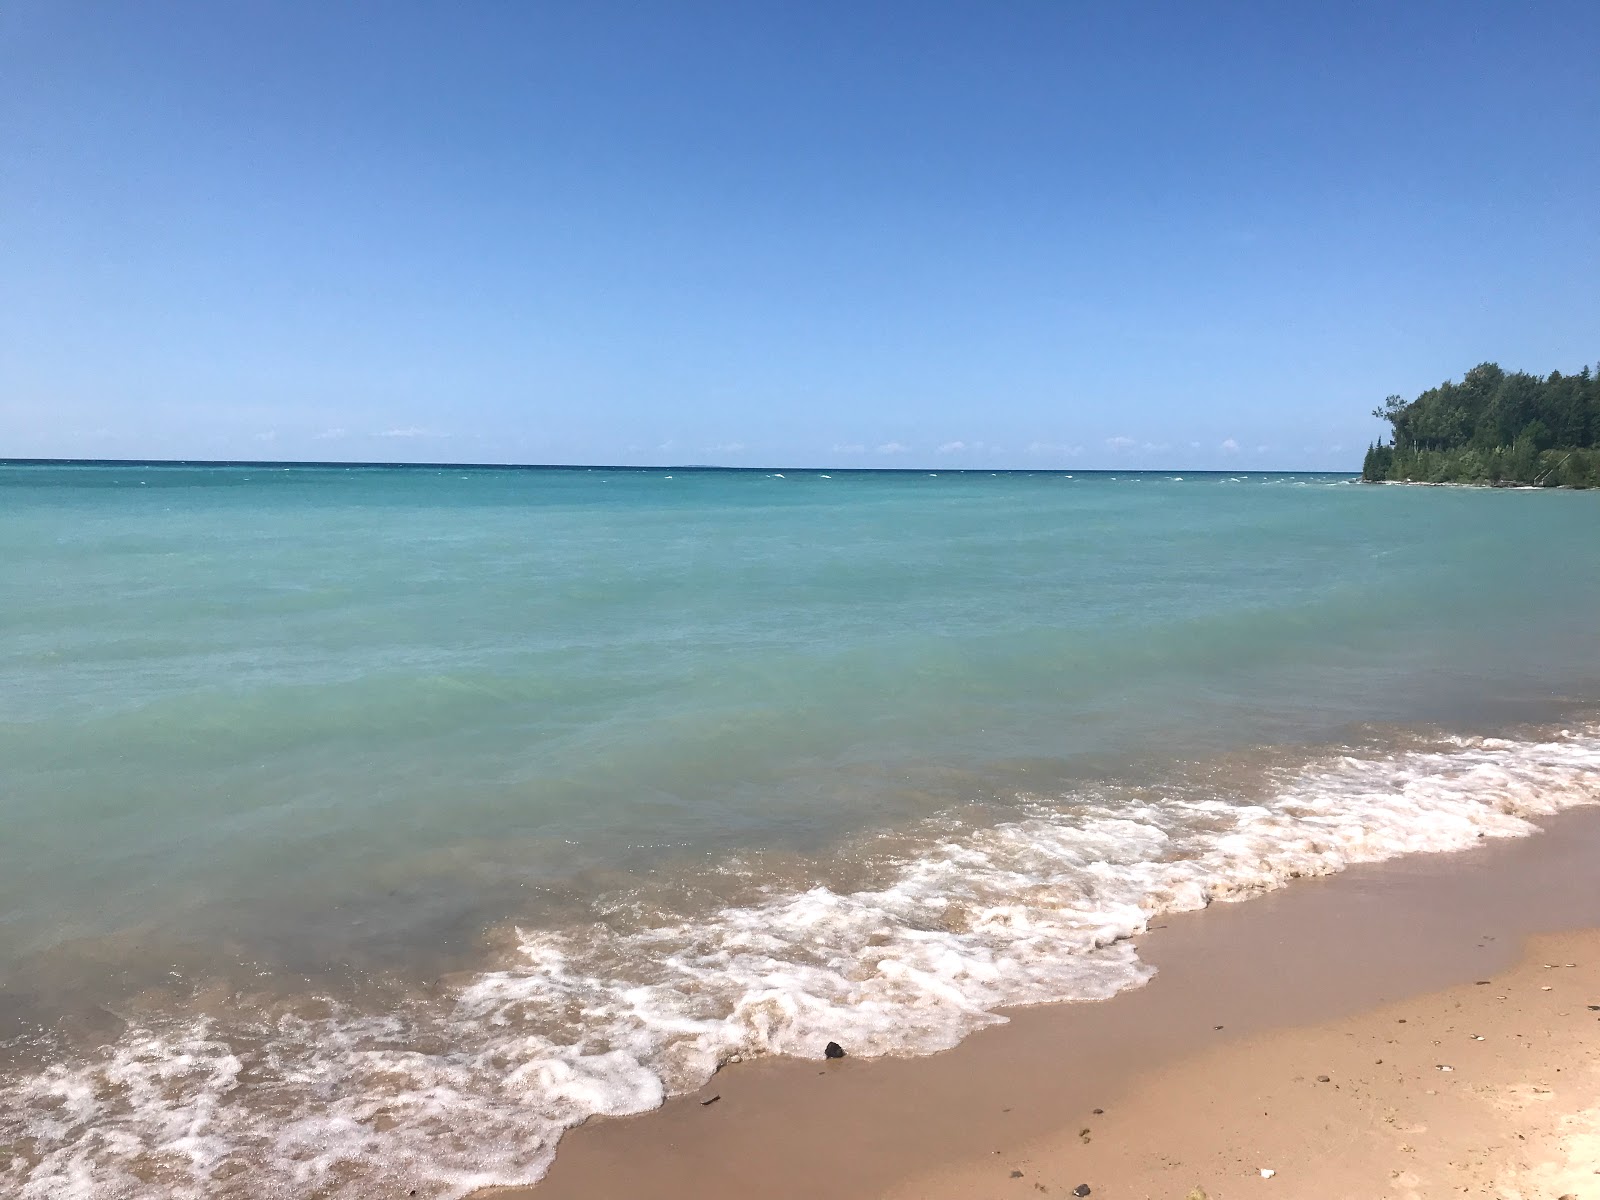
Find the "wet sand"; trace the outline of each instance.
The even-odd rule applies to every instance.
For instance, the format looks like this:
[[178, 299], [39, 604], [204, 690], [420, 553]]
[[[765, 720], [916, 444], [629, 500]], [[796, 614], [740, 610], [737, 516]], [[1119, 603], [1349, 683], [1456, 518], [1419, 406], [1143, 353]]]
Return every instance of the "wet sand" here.
[[642, 1117], [592, 1121], [566, 1135], [549, 1176], [535, 1188], [490, 1189], [482, 1200], [720, 1200], [733, 1197], [943, 1199], [1068, 1194], [1083, 1184], [1097, 1197], [1282, 1195], [1481, 1195], [1600, 1198], [1600, 1013], [1586, 1007], [1600, 1002], [1600, 810], [1583, 809], [1541, 822], [1547, 832], [1456, 855], [1421, 855], [1308, 881], [1252, 901], [1166, 919], [1139, 940], [1140, 955], [1161, 971], [1148, 986], [1106, 1002], [1020, 1009], [946, 1053], [920, 1059], [764, 1060], [725, 1068], [701, 1090]]
[[1463, 984], [1315, 1026], [1258, 1034], [1142, 1077], [1106, 1111], [1003, 1156], [945, 1166], [889, 1190], [892, 1200], [952, 1200], [983, 1196], [1071, 1195], [1081, 1186], [1102, 1197], [1273, 1197], [1305, 1199], [1392, 1196], [1404, 1200], [1467, 1194], [1517, 1200], [1600, 1197], [1600, 1015], [1588, 1006], [1600, 1003], [1600, 931], [1534, 937], [1520, 966], [1481, 983]]

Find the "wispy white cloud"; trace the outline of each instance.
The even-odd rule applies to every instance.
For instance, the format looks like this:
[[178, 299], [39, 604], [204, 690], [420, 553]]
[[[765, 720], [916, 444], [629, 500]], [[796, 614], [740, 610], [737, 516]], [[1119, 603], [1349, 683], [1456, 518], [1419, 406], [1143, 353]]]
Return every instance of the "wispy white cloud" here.
[[941, 444], [937, 449], [937, 453], [942, 454], [958, 453], [964, 451], [968, 448], [966, 443], [962, 441], [957, 440]]
[[831, 449], [833, 453], [846, 454], [863, 454], [866, 450], [865, 445], [857, 443], [850, 443], [846, 444], [834, 444]]
[[1265, 453], [1271, 450], [1271, 446], [1266, 444], [1260, 444], [1255, 447], [1255, 452], [1259, 454], [1261, 453]]
[[705, 451], [713, 453], [735, 454], [744, 452], [747, 448], [743, 442], [730, 442], [728, 443], [716, 444], [704, 447]]
[[1238, 453], [1240, 448], [1236, 439], [1230, 437], [1220, 443], [1219, 449], [1225, 453], [1230, 454]]
[[1081, 454], [1084, 448], [1080, 445], [1063, 443], [1055, 443], [1040, 441], [1033, 441], [1027, 448], [1026, 452], [1033, 455], [1056, 456], [1075, 456]]
[[444, 438], [450, 435], [421, 427], [410, 426], [390, 429], [381, 432], [378, 436], [389, 438]]
[[313, 435], [313, 440], [334, 440], [341, 439], [347, 436], [347, 431], [343, 428], [329, 428]]
[[1119, 450], [1130, 448], [1137, 444], [1135, 439], [1124, 436], [1116, 436], [1105, 439], [1106, 445], [1112, 449]]
[[1170, 443], [1158, 443], [1146, 442], [1141, 444], [1140, 449], [1146, 452], [1161, 452], [1170, 449]]
[[897, 441], [890, 441], [876, 447], [876, 453], [883, 455], [895, 455], [909, 452], [910, 447]]

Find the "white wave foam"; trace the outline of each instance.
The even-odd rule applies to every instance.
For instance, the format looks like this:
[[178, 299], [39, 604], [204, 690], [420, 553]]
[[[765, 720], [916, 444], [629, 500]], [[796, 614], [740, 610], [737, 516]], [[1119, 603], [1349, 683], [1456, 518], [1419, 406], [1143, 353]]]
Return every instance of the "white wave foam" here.
[[730, 1057], [769, 1053], [817, 1057], [830, 1039], [858, 1055], [930, 1053], [995, 1020], [1002, 1004], [1106, 998], [1149, 977], [1130, 940], [1155, 915], [1258, 894], [1296, 878], [1417, 851], [1446, 851], [1534, 830], [1528, 818], [1600, 799], [1600, 726], [1532, 742], [1466, 738], [1429, 751], [1321, 760], [1283, 777], [1266, 804], [1236, 804], [1219, 795], [1078, 797], [1070, 806], [1038, 804], [1034, 817], [932, 841], [890, 866], [882, 886], [845, 895], [819, 886], [687, 922], [620, 932], [609, 927], [523, 932], [516, 964], [475, 976], [446, 1003], [368, 1018], [334, 1008], [319, 1020], [286, 1015], [194, 1020], [133, 1029], [94, 1057], [0, 1084], [0, 1176], [22, 1200], [371, 1195], [375, 1175], [428, 1196], [460, 1195], [482, 1185], [533, 1180], [546, 1170], [561, 1131], [590, 1115], [640, 1112], [701, 1083]]

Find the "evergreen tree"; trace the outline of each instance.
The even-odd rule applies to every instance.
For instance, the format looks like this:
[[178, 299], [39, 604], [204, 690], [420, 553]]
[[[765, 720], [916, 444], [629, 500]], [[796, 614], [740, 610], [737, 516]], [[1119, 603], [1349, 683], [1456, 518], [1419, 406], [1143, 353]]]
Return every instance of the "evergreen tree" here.
[[1507, 483], [1584, 487], [1600, 485], [1600, 368], [1566, 376], [1557, 370], [1544, 377], [1521, 372], [1507, 373], [1495, 363], [1483, 363], [1467, 372], [1459, 383], [1447, 381], [1409, 401], [1391, 394], [1373, 415], [1391, 424], [1391, 437], [1369, 446], [1361, 473], [1365, 480]]

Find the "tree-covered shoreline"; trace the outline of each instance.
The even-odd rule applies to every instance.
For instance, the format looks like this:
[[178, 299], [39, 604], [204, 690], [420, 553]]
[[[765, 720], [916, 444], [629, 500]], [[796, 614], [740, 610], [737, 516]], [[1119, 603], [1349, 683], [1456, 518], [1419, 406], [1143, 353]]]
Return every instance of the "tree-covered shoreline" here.
[[1600, 487], [1600, 372], [1586, 367], [1572, 376], [1555, 371], [1544, 377], [1523, 372], [1507, 373], [1494, 363], [1485, 363], [1467, 372], [1460, 383], [1445, 382], [1408, 402], [1394, 394], [1373, 414], [1391, 424], [1392, 436], [1369, 447], [1363, 466], [1362, 480], [1499, 485]]

